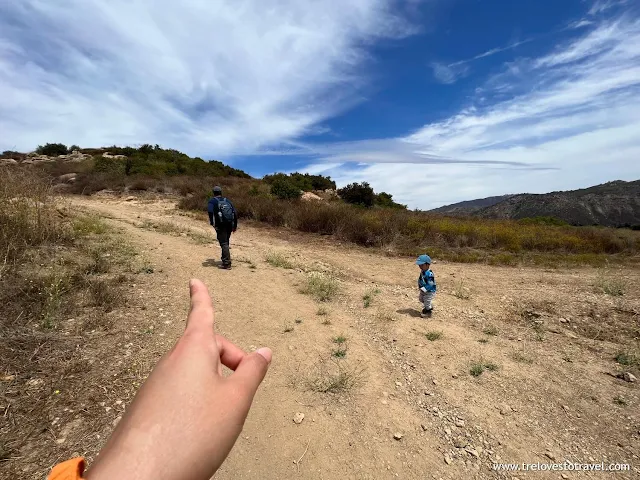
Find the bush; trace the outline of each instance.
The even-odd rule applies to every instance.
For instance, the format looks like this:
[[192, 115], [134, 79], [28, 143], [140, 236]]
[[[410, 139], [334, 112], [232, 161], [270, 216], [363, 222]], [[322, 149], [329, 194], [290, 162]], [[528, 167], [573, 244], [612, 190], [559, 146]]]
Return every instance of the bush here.
[[381, 192], [375, 196], [374, 203], [378, 206], [388, 208], [407, 209], [406, 205], [404, 205], [397, 203], [392, 199], [392, 195], [385, 192]]
[[350, 184], [345, 187], [338, 190], [338, 194], [342, 200], [348, 203], [368, 207], [372, 207], [375, 200], [375, 195], [372, 187], [366, 182], [354, 183]]
[[296, 172], [291, 174], [277, 173], [270, 175], [263, 176], [263, 181], [269, 184], [272, 184], [278, 180], [283, 180], [291, 182], [303, 191], [336, 189], [336, 185], [334, 181], [332, 181], [330, 177], [325, 177], [321, 175], [317, 175], [303, 174]]
[[46, 145], [37, 147], [36, 152], [41, 155], [52, 156], [67, 155], [69, 152], [65, 144], [57, 144], [47, 143]]
[[280, 199], [287, 200], [291, 200], [300, 198], [302, 194], [301, 190], [297, 187], [294, 183], [284, 179], [277, 179], [272, 183], [271, 188], [271, 193], [275, 196]]
[[79, 146], [77, 145], [73, 145], [68, 148], [68, 152], [71, 153], [75, 151], [79, 151], [81, 150]]

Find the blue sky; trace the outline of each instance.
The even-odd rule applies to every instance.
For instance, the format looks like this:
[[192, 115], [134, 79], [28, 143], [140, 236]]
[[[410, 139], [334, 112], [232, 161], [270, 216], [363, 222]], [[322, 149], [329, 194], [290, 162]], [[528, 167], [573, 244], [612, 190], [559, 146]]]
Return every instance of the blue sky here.
[[93, 146], [156, 143], [206, 158], [221, 160], [258, 176], [275, 171], [305, 171], [330, 175], [341, 185], [364, 180], [411, 207], [427, 209], [463, 200], [507, 193], [538, 192], [578, 188], [617, 179], [631, 180], [640, 178], [640, 5], [634, 0], [324, 0], [318, 3], [295, 0], [185, 0], [179, 3], [167, 0], [27, 0], [0, 3], [0, 149], [32, 150], [38, 143], [55, 142]]

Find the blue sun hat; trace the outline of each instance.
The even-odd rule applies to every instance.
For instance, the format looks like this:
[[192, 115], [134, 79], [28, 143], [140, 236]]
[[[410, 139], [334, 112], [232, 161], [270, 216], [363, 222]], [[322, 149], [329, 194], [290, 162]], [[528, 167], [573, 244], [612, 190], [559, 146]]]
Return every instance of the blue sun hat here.
[[416, 265], [431, 264], [431, 259], [428, 255], [424, 254], [425, 255], [420, 255], [416, 261]]

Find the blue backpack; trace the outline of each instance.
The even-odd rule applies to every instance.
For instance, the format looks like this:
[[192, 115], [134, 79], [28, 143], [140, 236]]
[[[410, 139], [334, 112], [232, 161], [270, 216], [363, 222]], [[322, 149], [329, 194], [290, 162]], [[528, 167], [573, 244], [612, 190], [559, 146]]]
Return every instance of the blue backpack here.
[[217, 200], [218, 208], [218, 212], [219, 220], [223, 223], [228, 224], [232, 224], [235, 219], [235, 213], [234, 208], [227, 198], [221, 198]]

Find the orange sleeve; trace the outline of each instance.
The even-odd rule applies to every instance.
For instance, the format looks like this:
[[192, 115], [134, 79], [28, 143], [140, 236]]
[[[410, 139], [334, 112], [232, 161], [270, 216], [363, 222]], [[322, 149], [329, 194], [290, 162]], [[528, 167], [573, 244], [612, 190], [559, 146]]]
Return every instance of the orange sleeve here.
[[82, 475], [85, 468], [85, 463], [84, 458], [78, 457], [59, 464], [54, 467], [47, 478], [47, 480], [82, 480]]

